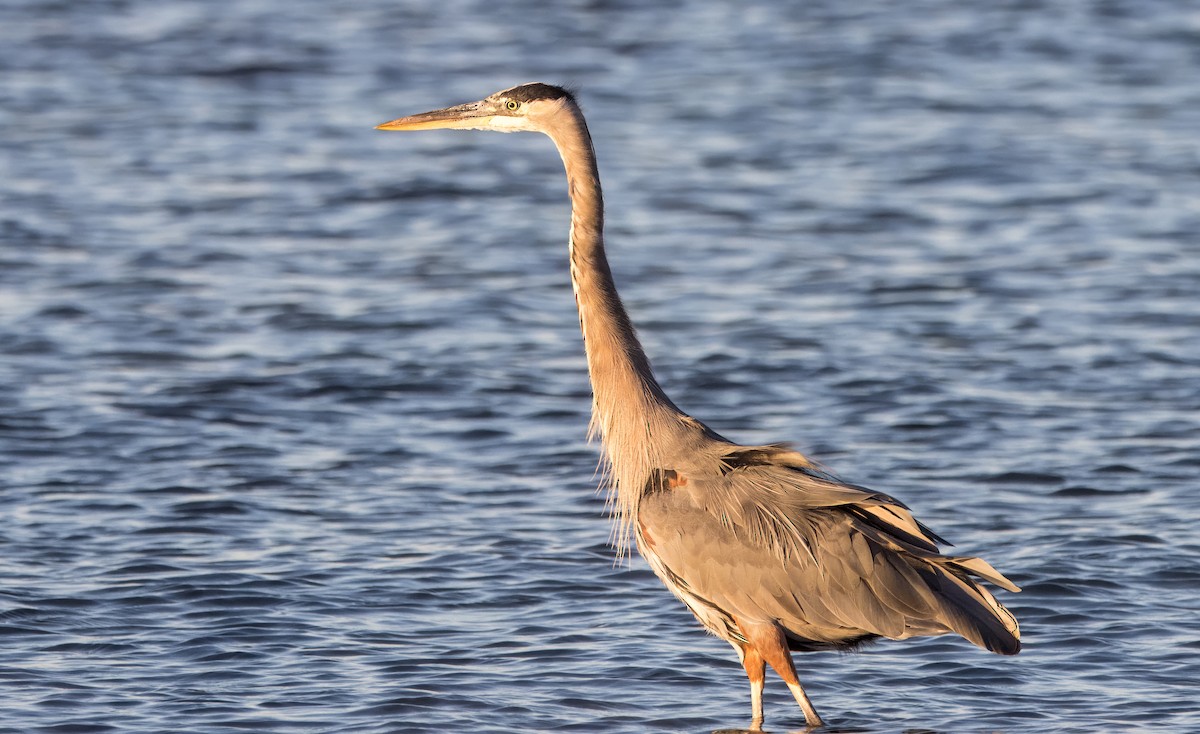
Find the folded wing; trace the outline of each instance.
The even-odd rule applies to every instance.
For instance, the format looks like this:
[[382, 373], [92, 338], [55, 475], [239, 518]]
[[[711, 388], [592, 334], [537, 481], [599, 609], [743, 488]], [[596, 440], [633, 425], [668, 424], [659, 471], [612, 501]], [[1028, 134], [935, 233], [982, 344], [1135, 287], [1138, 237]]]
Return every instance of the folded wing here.
[[1017, 620], [973, 576], [1013, 592], [1019, 588], [980, 558], [940, 555], [937, 544], [946, 542], [920, 523], [902, 503], [888, 495], [841, 482], [786, 448], [773, 446], [731, 451], [722, 471], [711, 476], [680, 477], [671, 488], [646, 494], [639, 505], [639, 524], [644, 543], [685, 592], [735, 617], [780, 624], [796, 650], [848, 647], [874, 637], [900, 638], [956, 632], [980, 647], [1002, 654], [1015, 654], [1020, 648]]

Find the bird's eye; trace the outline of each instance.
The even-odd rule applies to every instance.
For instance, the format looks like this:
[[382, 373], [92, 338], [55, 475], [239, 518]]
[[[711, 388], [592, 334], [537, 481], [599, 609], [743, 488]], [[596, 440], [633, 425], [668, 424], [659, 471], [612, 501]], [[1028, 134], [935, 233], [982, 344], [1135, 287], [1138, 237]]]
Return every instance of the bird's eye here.
[[511, 111], [516, 111], [520, 107], [520, 103], [514, 100], [507, 100], [506, 105], [507, 109]]

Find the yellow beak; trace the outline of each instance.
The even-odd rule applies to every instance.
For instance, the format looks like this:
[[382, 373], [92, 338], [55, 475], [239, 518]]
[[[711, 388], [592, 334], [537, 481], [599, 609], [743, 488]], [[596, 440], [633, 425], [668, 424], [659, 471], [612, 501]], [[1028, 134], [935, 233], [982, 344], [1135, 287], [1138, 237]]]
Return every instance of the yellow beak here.
[[403, 131], [431, 129], [472, 129], [485, 128], [493, 116], [484, 110], [480, 102], [474, 102], [396, 119], [376, 126], [380, 130], [399, 130]]

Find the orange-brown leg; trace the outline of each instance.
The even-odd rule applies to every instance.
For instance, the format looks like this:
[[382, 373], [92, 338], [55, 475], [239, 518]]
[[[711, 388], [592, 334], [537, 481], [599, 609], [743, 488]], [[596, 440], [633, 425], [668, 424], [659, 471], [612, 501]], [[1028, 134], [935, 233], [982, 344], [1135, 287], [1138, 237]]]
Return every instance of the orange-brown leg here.
[[765, 683], [765, 661], [754, 646], [733, 643], [750, 682], [751, 688], [752, 720], [750, 730], [760, 730], [764, 721], [762, 700], [762, 696]]
[[[766, 662], [785, 681], [803, 712], [809, 727], [816, 727], [824, 724], [799, 682], [783, 630], [775, 623], [748, 622], [741, 619], [735, 618], [736, 623], [748, 642], [747, 649], [743, 662], [750, 676], [750, 669], [746, 661], [751, 658], [750, 650], [755, 651], [761, 677], [762, 661]], [[752, 690], [754, 683], [751, 676]], [[761, 697], [761, 682], [759, 693]]]

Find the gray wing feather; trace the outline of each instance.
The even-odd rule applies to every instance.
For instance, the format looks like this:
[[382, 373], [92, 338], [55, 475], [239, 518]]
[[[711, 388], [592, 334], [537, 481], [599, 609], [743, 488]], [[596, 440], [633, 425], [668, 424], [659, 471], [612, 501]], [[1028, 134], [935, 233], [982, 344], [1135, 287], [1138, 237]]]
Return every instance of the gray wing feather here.
[[1019, 649], [1019, 631], [1014, 617], [969, 576], [975, 575], [1012, 591], [1017, 587], [980, 558], [941, 556], [937, 551], [938, 537], [917, 521], [902, 503], [885, 494], [842, 483], [826, 473], [786, 463], [764, 463], [705, 478], [688, 477], [687, 484], [642, 498], [639, 516], [649, 548], [691, 594], [702, 597], [723, 610], [746, 619], [778, 622], [793, 638], [831, 644], [872, 635], [895, 638], [955, 631], [985, 649], [1011, 654]]

